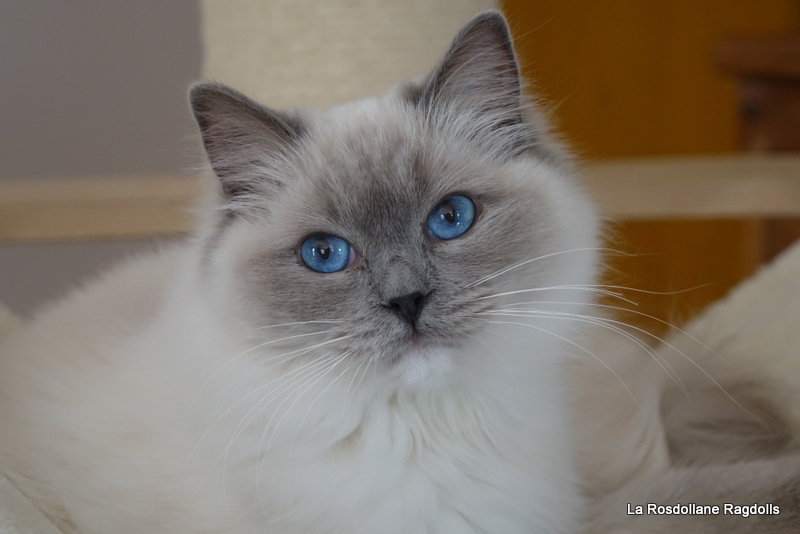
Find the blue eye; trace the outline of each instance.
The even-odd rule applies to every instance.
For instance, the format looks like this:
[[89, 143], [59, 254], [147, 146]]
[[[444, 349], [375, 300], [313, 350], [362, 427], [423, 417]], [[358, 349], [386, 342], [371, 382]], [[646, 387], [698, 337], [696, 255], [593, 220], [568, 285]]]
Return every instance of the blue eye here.
[[307, 238], [300, 246], [300, 255], [304, 263], [313, 270], [323, 273], [330, 273], [343, 270], [351, 265], [353, 255], [350, 246], [348, 242], [338, 237], [327, 235], [318, 235]]
[[427, 226], [429, 234], [436, 239], [445, 240], [453, 239], [463, 234], [470, 228], [474, 221], [476, 209], [474, 204], [468, 197], [461, 195], [451, 195], [443, 200], [429, 215], [427, 221]]

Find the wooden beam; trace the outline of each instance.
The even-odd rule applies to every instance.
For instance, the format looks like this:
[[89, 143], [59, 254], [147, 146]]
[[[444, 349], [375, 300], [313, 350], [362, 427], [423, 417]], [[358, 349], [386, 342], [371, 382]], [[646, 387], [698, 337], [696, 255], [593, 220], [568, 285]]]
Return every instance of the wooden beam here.
[[[595, 199], [603, 216], [617, 220], [696, 219], [759, 217], [800, 217], [800, 155], [743, 156], [728, 156], [615, 160], [587, 163], [581, 170], [589, 194]], [[110, 239], [181, 234], [192, 228], [191, 210], [201, 190], [199, 178], [182, 175], [159, 176], [129, 176], [18, 180], [0, 181], [0, 242], [26, 242], [85, 239]]]
[[800, 35], [793, 33], [786, 34], [733, 37], [726, 38], [717, 43], [714, 52], [714, 60], [718, 67], [725, 71], [741, 76], [764, 77], [778, 77], [786, 79], [800, 79]]
[[191, 209], [199, 190], [199, 179], [182, 175], [89, 177], [0, 181], [0, 241], [6, 242], [128, 238], [167, 235], [187, 232], [192, 226]]
[[614, 219], [637, 220], [680, 219], [712, 219], [758, 217], [800, 217], [800, 155], [772, 155], [766, 156], [743, 155], [617, 160], [589, 163], [582, 171], [589, 191], [600, 207], [602, 213]]

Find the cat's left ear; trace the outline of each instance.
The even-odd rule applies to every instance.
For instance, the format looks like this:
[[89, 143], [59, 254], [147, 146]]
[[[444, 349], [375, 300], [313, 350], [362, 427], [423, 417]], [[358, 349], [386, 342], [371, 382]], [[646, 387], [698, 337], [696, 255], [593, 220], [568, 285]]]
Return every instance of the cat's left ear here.
[[438, 119], [450, 117], [473, 117], [475, 127], [484, 129], [487, 135], [497, 134], [505, 128], [519, 129], [522, 122], [522, 90], [519, 69], [509, 29], [503, 15], [496, 11], [488, 11], [475, 16], [460, 30], [443, 58], [418, 91], [411, 95], [411, 100], [426, 111], [427, 115]]

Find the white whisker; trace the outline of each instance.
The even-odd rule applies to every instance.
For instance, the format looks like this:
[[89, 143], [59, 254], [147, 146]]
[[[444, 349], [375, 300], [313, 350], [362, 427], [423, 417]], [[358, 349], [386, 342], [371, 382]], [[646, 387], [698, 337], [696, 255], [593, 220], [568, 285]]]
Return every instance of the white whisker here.
[[552, 335], [572, 345], [593, 357], [619, 380], [639, 409], [642, 410], [642, 407], [628, 386], [614, 370], [593, 353], [584, 347], [560, 335], [543, 328], [537, 326], [524, 323], [511, 322], [507, 321], [494, 321], [486, 319], [482, 319], [487, 322], [494, 324], [504, 324], [522, 326], [535, 329], [542, 332]]
[[244, 351], [229, 359], [212, 373], [205, 381], [196, 394], [191, 404], [190, 409], [194, 406], [201, 393], [208, 384], [220, 371], [239, 358], [252, 351], [265, 346], [282, 341], [315, 335], [325, 334], [331, 332], [330, 330], [321, 331], [294, 335], [262, 343]]
[[[202, 441], [212, 429], [216, 425], [225, 418], [225, 416], [238, 406], [249, 398], [276, 382], [284, 380], [293, 375], [304, 372], [309, 367], [318, 362], [330, 353], [327, 353], [298, 367], [259, 386], [245, 395], [227, 409], [212, 422], [200, 438], [190, 454], [188, 459], [190, 459]], [[280, 362], [273, 363], [270, 367], [304, 355], [313, 349], [309, 348], [304, 351]], [[250, 414], [255, 407], [246, 413], [243, 420]], [[236, 427], [235, 433], [239, 430], [239, 426]], [[255, 404], [260, 404], [264, 399]], [[278, 391], [273, 388], [273, 392]], [[249, 420], [245, 426], [251, 422]]]
[[298, 321], [279, 324], [268, 325], [255, 328], [244, 331], [241, 333], [249, 333], [265, 329], [276, 328], [281, 327], [302, 325], [311, 324], [339, 324], [345, 321], [341, 320], [311, 320], [307, 321]]
[[284, 403], [290, 399], [292, 394], [287, 395], [285, 399], [275, 409], [272, 416], [265, 426], [258, 448], [259, 453], [256, 465], [256, 494], [260, 496], [260, 474], [262, 470], [265, 458], [281, 424], [292, 408], [308, 391], [343, 361], [345, 360], [347, 355], [345, 354], [333, 360], [328, 360], [328, 365], [317, 371], [314, 375], [307, 378], [295, 391], [298, 390], [313, 380], [295, 399], [286, 409], [281, 417], [276, 424], [270, 437], [265, 446], [264, 440], [275, 416], [280, 410]]
[[369, 361], [365, 358], [361, 358], [358, 366], [353, 373], [353, 375], [347, 388], [342, 407], [342, 414], [340, 424], [340, 429], [344, 424], [346, 411], [346, 407], [350, 392], [356, 377], [358, 374], [363, 364]]
[[[586, 305], [600, 308], [616, 310], [633, 314], [650, 319], [666, 326], [686, 336], [690, 339], [695, 342], [725, 363], [729, 363], [723, 356], [719, 354], [713, 349], [686, 331], [671, 323], [649, 314], [636, 310], [610, 305], [598, 303], [586, 303]], [[503, 308], [519, 305], [536, 304], [554, 304], [552, 305], [573, 304], [568, 302], [550, 301], [532, 301], [503, 305]], [[659, 337], [655, 339], [662, 341]]]
[[[660, 356], [654, 349], [631, 334], [616, 326], [606, 324], [603, 318], [574, 314], [563, 312], [553, 312], [538, 310], [519, 310], [520, 314], [515, 314], [500, 312], [484, 312], [484, 314], [513, 317], [531, 317], [549, 319], [564, 320], [580, 322], [591, 324], [605, 328], [621, 335], [634, 343], [648, 353], [661, 368], [676, 384], [688, 397], [688, 393], [680, 377], [663, 357]], [[653, 335], [626, 323], [618, 323], [625, 326], [639, 330], [648, 335]]]
[[599, 289], [595, 286], [565, 285], [553, 286], [532, 288], [505, 292], [488, 295], [476, 298], [475, 300], [483, 300], [493, 298], [533, 292], [560, 290], [580, 290], [612, 297], [619, 299], [634, 305], [639, 305], [634, 301], [632, 301], [623, 297], [620, 293]]
[[[235, 441], [269, 404], [280, 396], [284, 392], [292, 388], [298, 382], [302, 382], [322, 368], [328, 363], [327, 356], [331, 353], [326, 353], [311, 361], [308, 367], [301, 373], [287, 380], [285, 375], [278, 378], [284, 381], [284, 383], [271, 391], [251, 407], [234, 430], [233, 434], [220, 457], [223, 461], [222, 481], [224, 490], [225, 486], [225, 475], [227, 468], [227, 464], [229, 453]], [[218, 458], [214, 465], [219, 462]]]
[[496, 351], [488, 344], [477, 336], [474, 336], [474, 339], [481, 343], [489, 349], [504, 365], [512, 377], [514, 376], [513, 372], [508, 364], [497, 351]]
[[[353, 364], [351, 363], [324, 388], [313, 402], [309, 406], [299, 424], [293, 439], [293, 444], [297, 438], [305, 420], [313, 407], [322, 395], [344, 374], [351, 368]], [[342, 355], [339, 361], [342, 361], [352, 354], [352, 352], [349, 352]]]
[[[726, 389], [701, 366], [691, 358], [670, 344], [666, 343], [664, 340], [660, 340], [674, 350], [696, 368], [705, 376], [727, 397], [737, 406], [749, 415], [755, 417], [754, 415], [731, 396]], [[617, 322], [631, 328], [639, 330], [658, 339], [658, 337], [646, 331], [625, 323], [621, 323], [611, 320], [613, 322]], [[684, 391], [686, 393], [685, 388]]]
[[600, 247], [583, 247], [556, 252], [543, 255], [530, 259], [528, 259], [508, 267], [499, 270], [489, 275], [483, 277], [465, 286], [464, 289], [474, 287], [482, 284], [488, 281], [520, 267], [547, 258], [569, 253], [590, 251], [607, 252], [611, 252], [622, 255], [629, 256], [634, 256], [631, 254], [612, 249]]

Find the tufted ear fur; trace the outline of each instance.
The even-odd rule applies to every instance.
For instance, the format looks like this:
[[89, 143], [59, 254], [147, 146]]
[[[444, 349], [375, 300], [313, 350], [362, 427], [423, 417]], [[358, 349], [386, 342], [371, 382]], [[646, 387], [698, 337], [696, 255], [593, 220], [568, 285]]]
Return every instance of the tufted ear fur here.
[[506, 147], [506, 151], [519, 152], [520, 144], [526, 145], [527, 132], [522, 118], [522, 90], [519, 70], [509, 30], [505, 20], [499, 12], [492, 11], [478, 14], [461, 29], [443, 58], [418, 91], [411, 95], [411, 101], [420, 106], [438, 126], [467, 118], [471, 123], [465, 130], [464, 134], [472, 138], [494, 141]]
[[290, 150], [302, 133], [302, 128], [295, 120], [264, 107], [231, 88], [218, 83], [197, 83], [190, 89], [190, 104], [201, 133], [204, 146], [212, 168], [221, 182], [223, 191], [228, 200], [234, 200], [263, 189], [263, 182], [276, 180], [257, 172], [266, 164]]

